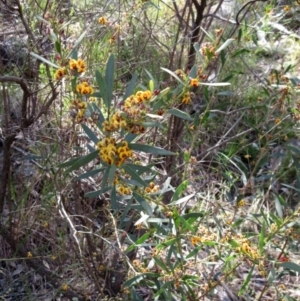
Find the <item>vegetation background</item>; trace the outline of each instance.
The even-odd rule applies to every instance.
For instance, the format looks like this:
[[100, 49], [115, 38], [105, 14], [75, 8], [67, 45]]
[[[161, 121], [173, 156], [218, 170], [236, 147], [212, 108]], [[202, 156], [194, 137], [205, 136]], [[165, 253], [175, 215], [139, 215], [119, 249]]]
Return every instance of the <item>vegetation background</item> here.
[[300, 117], [299, 78], [300, 3], [296, 1], [192, 0], [181, 1], [153, 0], [72, 1], [0, 0], [0, 298], [4, 300], [300, 300], [299, 285], [300, 262], [299, 245], [300, 143], [298, 130]]

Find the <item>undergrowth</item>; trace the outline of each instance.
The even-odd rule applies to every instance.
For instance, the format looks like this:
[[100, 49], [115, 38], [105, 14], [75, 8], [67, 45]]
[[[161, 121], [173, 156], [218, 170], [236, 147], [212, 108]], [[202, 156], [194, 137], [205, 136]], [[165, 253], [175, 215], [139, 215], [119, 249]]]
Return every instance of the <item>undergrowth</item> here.
[[[70, 300], [210, 300], [298, 300], [297, 283], [299, 276], [299, 188], [300, 182], [298, 125], [300, 110], [298, 97], [300, 80], [296, 77], [298, 64], [294, 54], [281, 52], [280, 43], [297, 44], [297, 36], [290, 33], [299, 9], [297, 4], [278, 6], [274, 1], [261, 10], [261, 2], [250, 6], [240, 0], [236, 17], [224, 18], [211, 0], [200, 3], [174, 1], [173, 7], [162, 1], [133, 1], [112, 3], [95, 10], [81, 3], [66, 10], [46, 1], [38, 5], [26, 16], [26, 7], [17, 1], [17, 14], [29, 35], [28, 51], [38, 66], [35, 80], [27, 78], [21, 67], [1, 69], [2, 97], [1, 118], [3, 158], [9, 153], [10, 169], [3, 162], [1, 172], [8, 187], [0, 187], [4, 193], [0, 229], [1, 247], [1, 296], [18, 300], [37, 300], [63, 297]], [[23, 103], [28, 95], [35, 95], [12, 124], [8, 99], [15, 93], [8, 82], [14, 82], [23, 88]], [[31, 36], [36, 28], [49, 39], [54, 48], [48, 54], [32, 42]], [[201, 30], [197, 37], [193, 36], [193, 13], [202, 17]], [[267, 37], [264, 44], [259, 31], [267, 32], [278, 30], [276, 40]], [[209, 14], [217, 14], [217, 19], [209, 23]], [[37, 106], [36, 114], [30, 117], [31, 106]], [[271, 56], [275, 62], [268, 68], [267, 63]], [[17, 287], [22, 287], [22, 294], [16, 295]], [[248, 17], [241, 15], [247, 9]]]

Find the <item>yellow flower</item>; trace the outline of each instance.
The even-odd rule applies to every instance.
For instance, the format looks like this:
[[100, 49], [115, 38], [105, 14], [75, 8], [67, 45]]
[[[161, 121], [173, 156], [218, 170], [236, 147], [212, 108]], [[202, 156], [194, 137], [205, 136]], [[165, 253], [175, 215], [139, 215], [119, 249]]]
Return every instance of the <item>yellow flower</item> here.
[[280, 118], [276, 118], [275, 120], [275, 124], [279, 124], [281, 121], [281, 119]]
[[69, 66], [70, 70], [77, 70], [78, 64], [77, 66], [77, 61], [75, 59], [71, 59], [69, 62]]
[[197, 78], [191, 78], [189, 84], [191, 87], [198, 87], [199, 86], [199, 82]]
[[27, 252], [27, 258], [32, 258], [32, 253], [31, 252]]
[[183, 96], [182, 101], [182, 103], [185, 104], [189, 104], [191, 101], [190, 93], [188, 92]]
[[284, 8], [285, 13], [286, 12], [290, 11], [290, 6], [286, 5]]
[[79, 72], [77, 73], [81, 73], [85, 72], [86, 68], [86, 66], [83, 60], [82, 59], [74, 60], [76, 59], [71, 59], [69, 62], [69, 66], [70, 70], [73, 70]]
[[68, 285], [67, 284], [63, 284], [61, 287], [61, 288], [63, 291], [67, 291], [68, 289]]
[[83, 60], [82, 59], [78, 59], [77, 62], [77, 69], [78, 73], [82, 73], [85, 72], [86, 68], [86, 66]]
[[101, 17], [98, 19], [98, 23], [103, 25], [107, 25], [108, 23], [107, 19], [105, 17]]
[[76, 87], [76, 91], [80, 94], [91, 94], [95, 91], [94, 90], [87, 82], [83, 82], [79, 84]]
[[64, 66], [63, 68], [59, 68], [55, 73], [55, 76], [54, 76], [56, 80], [60, 80], [65, 74], [66, 76], [66, 69]]

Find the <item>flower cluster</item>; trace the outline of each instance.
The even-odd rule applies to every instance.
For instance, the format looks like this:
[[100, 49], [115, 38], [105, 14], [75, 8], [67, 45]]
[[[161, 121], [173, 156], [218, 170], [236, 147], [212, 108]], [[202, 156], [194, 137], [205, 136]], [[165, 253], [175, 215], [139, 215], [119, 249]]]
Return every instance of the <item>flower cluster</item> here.
[[85, 72], [86, 68], [84, 61], [82, 59], [74, 60], [76, 59], [71, 59], [69, 62], [69, 66], [70, 70], [75, 71], [79, 72], [77, 73], [81, 73]]
[[59, 80], [66, 75], [66, 69], [67, 68], [63, 67], [61, 68], [60, 68], [56, 71], [54, 76], [56, 80]]
[[189, 82], [190, 87], [198, 87], [199, 85], [199, 80], [196, 78], [191, 78]]
[[201, 54], [205, 57], [209, 59], [214, 58], [216, 58], [215, 47], [210, 43], [205, 43], [203, 47], [201, 47], [200, 52], [201, 50]]
[[130, 132], [135, 134], [142, 133], [146, 130], [145, 129], [141, 124], [144, 120], [146, 113], [150, 110], [149, 103], [149, 99], [150, 101], [152, 97], [152, 93], [149, 89], [145, 91], [139, 91], [134, 95], [132, 95], [126, 99], [122, 108], [122, 109], [126, 114], [131, 121], [131, 122], [127, 124], [127, 128], [126, 129]]
[[97, 144], [97, 148], [99, 151], [99, 155], [103, 161], [110, 165], [114, 164], [117, 166], [121, 166], [127, 158], [128, 158], [132, 157], [133, 153], [131, 149], [129, 149], [128, 144], [128, 142], [124, 140], [122, 141], [120, 146], [118, 146], [115, 139], [106, 137], [98, 142]]
[[121, 195], [131, 195], [132, 193], [131, 189], [121, 184], [120, 183], [117, 187], [117, 192]]
[[[74, 59], [70, 59], [69, 64], [69, 68], [71, 72], [74, 72], [79, 74], [85, 72], [86, 68], [86, 66], [83, 60], [81, 59], [76, 60]], [[55, 73], [54, 77], [56, 80], [60, 80], [62, 78], [67, 74], [67, 70], [66, 67], [62, 67], [58, 69], [57, 69]]]
[[148, 187], [145, 188], [145, 192], [148, 193], [154, 193], [158, 191], [159, 191], [159, 185], [155, 185], [155, 183], [151, 182]]
[[83, 95], [87, 94], [91, 94], [95, 91], [94, 90], [88, 83], [84, 81], [85, 82], [80, 83], [76, 86], [76, 90], [79, 94], [83, 94]]
[[72, 101], [71, 106], [70, 108], [73, 109], [77, 110], [76, 121], [79, 123], [83, 120], [84, 114], [87, 107], [87, 102], [77, 99]]
[[103, 130], [107, 132], [111, 132], [116, 131], [127, 126], [127, 124], [123, 117], [122, 116], [120, 111], [117, 111], [117, 112], [113, 114], [109, 121], [107, 121], [107, 120], [103, 122]]
[[197, 245], [199, 243], [210, 241], [215, 241], [217, 237], [215, 233], [211, 233], [206, 227], [202, 226], [201, 225], [198, 229], [197, 234], [190, 239], [193, 246]]
[[138, 91], [136, 94], [129, 97], [125, 100], [123, 109], [129, 116], [134, 117], [141, 112], [141, 109], [145, 108], [145, 102], [150, 100], [152, 96], [152, 95], [151, 91], [147, 90], [148, 91]]
[[190, 92], [186, 92], [188, 93], [185, 93], [181, 101], [183, 105], [184, 104], [190, 104], [191, 101], [191, 97]]
[[108, 24], [108, 22], [106, 18], [102, 16], [102, 17], [99, 18], [98, 21], [99, 24], [106, 25]]

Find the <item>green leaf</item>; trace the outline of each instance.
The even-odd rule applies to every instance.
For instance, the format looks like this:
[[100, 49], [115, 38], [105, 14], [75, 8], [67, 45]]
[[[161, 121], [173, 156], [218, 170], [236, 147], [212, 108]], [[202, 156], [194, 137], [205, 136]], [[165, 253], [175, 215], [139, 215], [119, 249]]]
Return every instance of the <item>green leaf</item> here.
[[196, 78], [197, 76], [197, 67], [195, 64], [190, 71], [189, 73], [189, 77], [192, 78]]
[[186, 259], [188, 259], [192, 257], [196, 256], [199, 251], [199, 250], [203, 249], [203, 245], [201, 243], [201, 245], [193, 249], [186, 257]]
[[134, 244], [133, 244], [127, 248], [125, 252], [127, 253], [133, 250], [138, 246], [142, 244], [152, 235], [154, 231], [153, 230], [149, 232], [147, 232], [135, 241]]
[[209, 117], [211, 112], [209, 111], [210, 110], [206, 111], [203, 115], [201, 119], [201, 124], [205, 124]]
[[135, 198], [145, 211], [147, 215], [152, 216], [152, 209], [151, 207], [145, 199], [140, 195], [135, 192], [133, 192], [133, 197]]
[[94, 152], [87, 154], [89, 155], [83, 156], [72, 165], [66, 172], [68, 173], [81, 167], [85, 165], [98, 157], [99, 155], [98, 151], [94, 151]]
[[128, 84], [124, 95], [123, 100], [127, 100], [125, 99], [130, 96], [134, 93], [135, 84], [136, 86], [137, 75], [138, 74], [134, 73], [129, 83]]
[[149, 88], [152, 93], [154, 92], [154, 82], [155, 81], [151, 80], [149, 82]]
[[98, 123], [97, 121], [98, 126], [101, 126], [105, 119], [102, 112], [98, 106], [93, 102], [88, 104], [88, 105], [92, 107], [93, 112], [97, 114], [98, 116]]
[[217, 53], [218, 53], [229, 46], [234, 40], [235, 42], [235, 39], [231, 38], [227, 40], [214, 52]]
[[[195, 194], [191, 194], [187, 196], [186, 196], [168, 204], [168, 206], [180, 205], [178, 204], [180, 204], [188, 201], [195, 196]], [[173, 196], [174, 198], [175, 193]]]
[[77, 51], [77, 49], [81, 42], [85, 36], [87, 32], [88, 31], [84, 31], [80, 36], [75, 42], [73, 46], [73, 48], [69, 53], [67, 56], [67, 58], [74, 58], [73, 55], [74, 51]]
[[282, 218], [283, 218], [283, 212], [281, 203], [276, 193], [273, 193], [275, 201], [275, 208], [279, 217]]
[[125, 165], [122, 166], [126, 172], [127, 173], [131, 176], [131, 179], [135, 181], [140, 184], [140, 185], [146, 187], [144, 186], [148, 186], [147, 185], [134, 170], [129, 167], [131, 166]]
[[188, 230], [190, 231], [194, 234], [195, 233], [195, 229], [192, 227], [191, 226], [183, 217], [179, 216], [178, 218], [183, 227], [182, 228], [183, 232], [184, 230]]
[[112, 53], [109, 58], [106, 66], [105, 79], [106, 88], [107, 98], [107, 108], [110, 108], [112, 99], [113, 97], [114, 78], [114, 73], [115, 63], [114, 56]]
[[189, 114], [178, 109], [174, 109], [176, 108], [169, 110], [168, 113], [180, 118], [185, 120], [192, 121], [193, 121], [193, 119]]
[[83, 123], [81, 125], [83, 129], [89, 138], [93, 141], [95, 145], [97, 144], [99, 140], [97, 136], [94, 133], [88, 126]]
[[247, 49], [246, 49], [242, 48], [244, 49], [240, 49], [234, 52], [231, 56], [231, 58], [233, 58], [241, 55], [245, 53], [249, 53], [251, 52]]
[[111, 207], [109, 207], [113, 210], [117, 210], [118, 208], [117, 198], [116, 191], [116, 186], [114, 185], [113, 184], [110, 196], [111, 202], [110, 201]]
[[261, 230], [259, 238], [259, 252], [261, 256], [263, 253], [263, 249], [265, 245], [265, 221], [263, 221]]
[[139, 144], [131, 144], [131, 143], [127, 146], [131, 149], [135, 151], [141, 151], [147, 153], [158, 155], [175, 155], [175, 153], [168, 151], [164, 149], [147, 145]]
[[32, 56], [45, 63], [46, 64], [47, 64], [57, 69], [61, 68], [57, 65], [48, 60], [37, 54], [32, 52], [29, 52], [31, 56]]
[[70, 166], [72, 166], [76, 162], [82, 157], [77, 157], [72, 159], [71, 159], [58, 165], [58, 167], [63, 168]]
[[95, 198], [99, 196], [99, 195], [104, 193], [107, 192], [113, 188], [111, 186], [107, 186], [102, 189], [95, 191], [86, 193], [84, 196], [87, 198]]
[[116, 165], [111, 165], [110, 170], [109, 168], [108, 180], [108, 184], [109, 186], [112, 185], [113, 182], [115, 178], [116, 169], [117, 169]]
[[133, 170], [138, 174], [140, 175], [146, 172], [149, 173], [153, 172], [152, 171], [151, 167], [154, 165], [146, 166], [144, 166], [136, 164], [127, 163], [127, 164], [123, 166], [127, 166], [129, 167]]
[[156, 256], [153, 257], [153, 258], [155, 262], [162, 270], [167, 272], [168, 274], [169, 272], [169, 270], [162, 260], [160, 259]]
[[288, 269], [294, 271], [298, 273], [300, 273], [300, 265], [299, 265], [295, 263], [289, 262], [285, 262], [279, 265], [283, 267], [283, 268]]
[[56, 40], [55, 43], [54, 42], [56, 52], [60, 54], [61, 56], [61, 45], [60, 41]]
[[101, 73], [97, 70], [96, 69], [95, 75], [97, 84], [100, 91], [101, 96], [103, 100], [103, 102], [107, 109], [108, 107], [109, 109], [108, 102], [107, 91], [105, 82], [103, 77]]
[[108, 167], [103, 167], [101, 168], [89, 171], [80, 175], [75, 179], [79, 180], [85, 179], [91, 177], [92, 177], [100, 173]]
[[248, 274], [242, 285], [242, 286], [238, 293], [238, 296], [241, 296], [244, 292], [251, 279], [252, 274], [255, 266], [255, 264], [254, 264]]
[[232, 84], [227, 82], [213, 83], [209, 83], [201, 82], [198, 84], [208, 86], [218, 87], [223, 86], [228, 86]]
[[226, 53], [223, 49], [220, 54], [221, 61], [222, 67], [223, 68], [225, 64], [226, 60]]
[[292, 145], [288, 145], [288, 147], [291, 151], [295, 153], [299, 156], [300, 156], [300, 149]]
[[172, 203], [178, 200], [179, 198], [186, 189], [188, 185], [188, 181], [186, 180], [180, 184], [176, 189], [174, 195], [172, 196], [171, 203]]
[[144, 274], [139, 274], [139, 275], [132, 278], [128, 280], [124, 283], [123, 283], [122, 287], [124, 288], [131, 287], [136, 284], [137, 284], [143, 280], [147, 278], [152, 278], [157, 279], [161, 275], [157, 273], [142, 273]]
[[173, 77], [180, 83], [183, 85], [185, 84], [182, 82], [182, 81], [175, 73], [168, 69], [161, 67], [162, 70], [168, 73]]
[[177, 238], [172, 238], [168, 240], [163, 242], [164, 243], [159, 244], [156, 246], [157, 250], [166, 248], [166, 247], [174, 244], [177, 240]]

